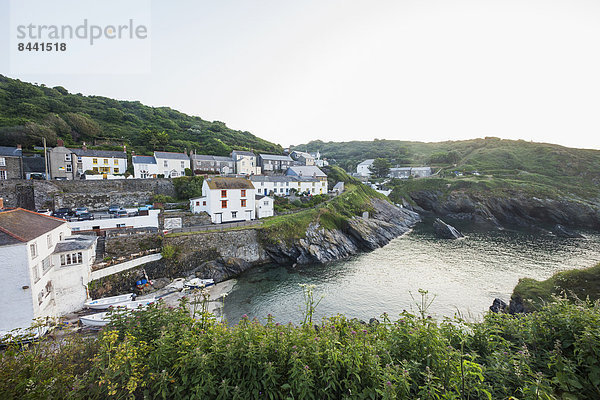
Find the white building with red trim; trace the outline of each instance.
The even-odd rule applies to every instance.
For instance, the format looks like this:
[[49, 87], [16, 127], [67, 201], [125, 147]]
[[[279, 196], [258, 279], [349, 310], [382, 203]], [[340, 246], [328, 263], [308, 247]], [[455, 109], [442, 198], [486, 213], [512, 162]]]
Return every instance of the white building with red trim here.
[[194, 213], [205, 212], [209, 214], [213, 223], [218, 224], [226, 222], [244, 221], [256, 219], [255, 200], [255, 188], [252, 182], [244, 178], [212, 177], [204, 180], [202, 190], [203, 196], [190, 199], [190, 210]]

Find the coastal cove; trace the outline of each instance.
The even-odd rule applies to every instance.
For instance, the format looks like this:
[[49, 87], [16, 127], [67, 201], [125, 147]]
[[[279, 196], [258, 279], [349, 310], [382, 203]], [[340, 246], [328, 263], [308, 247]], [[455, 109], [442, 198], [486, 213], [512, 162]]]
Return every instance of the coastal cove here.
[[588, 267], [600, 262], [600, 235], [596, 232], [583, 232], [587, 239], [560, 238], [547, 233], [509, 230], [480, 232], [463, 230], [467, 237], [461, 240], [446, 240], [435, 237], [428, 223], [419, 223], [412, 231], [371, 252], [358, 254], [347, 259], [324, 264], [312, 264], [293, 267], [271, 264], [255, 267], [239, 275], [225, 303], [224, 316], [233, 325], [245, 314], [262, 320], [271, 313], [276, 321], [297, 323], [301, 320], [303, 300], [302, 284], [315, 285], [315, 297], [323, 298], [316, 311], [317, 318], [339, 314], [367, 321], [386, 312], [394, 318], [404, 310], [416, 312], [415, 301], [420, 299], [419, 289], [429, 290], [429, 298], [436, 297], [428, 311], [437, 318], [451, 317], [458, 313], [469, 320], [480, 320], [496, 296], [508, 302], [513, 289], [521, 277], [544, 279], [561, 270]]

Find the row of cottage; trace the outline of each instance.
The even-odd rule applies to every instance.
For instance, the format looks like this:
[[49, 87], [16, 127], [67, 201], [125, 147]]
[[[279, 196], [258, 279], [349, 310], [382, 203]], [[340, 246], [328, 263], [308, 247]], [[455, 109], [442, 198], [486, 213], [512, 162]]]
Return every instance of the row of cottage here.
[[[389, 169], [388, 177], [393, 178], [406, 179], [412, 177], [417, 178], [428, 177], [432, 175], [432, 171], [431, 167], [423, 166], [425, 167], [393, 167]], [[372, 174], [371, 168], [375, 159], [367, 159], [357, 165], [356, 172], [356, 176], [367, 177], [371, 176]]]
[[[172, 178], [186, 175], [186, 170], [191, 170], [195, 174], [224, 174], [253, 175], [285, 173], [290, 166], [322, 166], [328, 163], [317, 153], [316, 158], [306, 152], [294, 151], [289, 155], [261, 154], [257, 156], [252, 152], [235, 150], [228, 157], [157, 151], [151, 156], [136, 155], [132, 151], [133, 177], [139, 179], [165, 177]], [[80, 148], [67, 148], [60, 139], [57, 146], [48, 150], [45, 158], [38, 155], [29, 157], [23, 156], [21, 147], [0, 147], [0, 179], [63, 179], [70, 180], [84, 177], [88, 179], [111, 179], [123, 177], [128, 167], [128, 160], [125, 146], [122, 151], [93, 150], [87, 148], [85, 144]]]

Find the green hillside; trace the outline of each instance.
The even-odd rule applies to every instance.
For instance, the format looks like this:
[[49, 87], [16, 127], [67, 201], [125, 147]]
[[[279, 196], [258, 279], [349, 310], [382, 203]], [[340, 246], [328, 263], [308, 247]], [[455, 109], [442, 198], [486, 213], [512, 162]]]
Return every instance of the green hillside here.
[[259, 138], [250, 133], [230, 129], [222, 122], [216, 121], [212, 122], [193, 116], [187, 115], [167, 107], [148, 107], [136, 101], [123, 101], [97, 96], [84, 96], [80, 94], [71, 94], [65, 88], [58, 86], [53, 88], [27, 83], [0, 75], [0, 145], [13, 146], [19, 143], [29, 148], [42, 144], [42, 138], [46, 138], [50, 146], [55, 145], [58, 138], [63, 139], [67, 146], [80, 144], [85, 141], [89, 145], [107, 149], [118, 148], [124, 143], [139, 153], [150, 153], [154, 150], [174, 151], [195, 150], [202, 154], [227, 155], [233, 149], [244, 149], [278, 153], [282, 151], [281, 146]]
[[[592, 198], [600, 196], [600, 150], [575, 149], [551, 144], [489, 138], [472, 140], [429, 143], [385, 140], [344, 142], [340, 143], [314, 141], [296, 148], [320, 152], [323, 157], [335, 159], [338, 164], [348, 170], [355, 170], [356, 164], [368, 158], [386, 158], [398, 165], [430, 165], [438, 175], [453, 181], [441, 183], [445, 184], [461, 181], [461, 186], [472, 186], [476, 184], [498, 187], [524, 186], [536, 191], [536, 187], [553, 191], [557, 190]], [[431, 182], [410, 183], [412, 186], [427, 185]], [[454, 170], [464, 174], [460, 179], [455, 178]], [[471, 174], [476, 171], [476, 175]]]

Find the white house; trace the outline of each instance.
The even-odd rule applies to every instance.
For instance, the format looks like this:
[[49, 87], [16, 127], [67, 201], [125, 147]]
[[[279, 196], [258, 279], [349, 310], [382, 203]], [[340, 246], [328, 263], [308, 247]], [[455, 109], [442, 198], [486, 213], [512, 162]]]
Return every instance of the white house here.
[[371, 172], [370, 168], [372, 165], [374, 161], [374, 159], [368, 159], [358, 164], [356, 170], [358, 175], [363, 176], [370, 176]]
[[274, 215], [274, 199], [270, 197], [258, 194], [255, 196], [255, 200], [256, 214], [257, 218], [264, 218], [269, 217]]
[[126, 172], [127, 168], [127, 155], [125, 151], [116, 151], [94, 150], [88, 150], [84, 144], [82, 149], [70, 149], [76, 159], [72, 160], [76, 163], [76, 175], [78, 176], [82, 175], [87, 171], [93, 171], [105, 176], [110, 175], [122, 174]]
[[304, 177], [296, 175], [292, 175], [290, 176], [252, 176], [249, 178], [253, 183], [258, 194], [266, 195], [287, 196], [293, 193], [307, 193], [312, 195], [323, 194], [327, 193], [327, 179], [322, 179], [310, 177]]
[[190, 159], [188, 155], [184, 153], [162, 152], [155, 151], [154, 155], [157, 165], [158, 174], [162, 175], [166, 178], [185, 176], [185, 169], [190, 167]]
[[134, 178], [139, 179], [156, 178], [159, 172], [156, 160], [153, 156], [132, 156], [132, 162], [134, 173]]
[[322, 170], [315, 166], [292, 166], [286, 171], [286, 175], [291, 176], [307, 177], [314, 178], [327, 183], [327, 176]]
[[207, 212], [210, 216], [212, 222], [217, 224], [227, 222], [251, 220], [256, 218], [255, 201], [255, 188], [250, 180], [243, 178], [213, 177], [204, 180], [202, 190], [203, 197], [190, 199], [190, 210], [194, 213]]
[[261, 175], [261, 169], [258, 165], [256, 155], [252, 152], [235, 150], [231, 152], [231, 157], [235, 164], [235, 173], [243, 175]]
[[14, 209], [0, 212], [0, 296], [0, 330], [7, 331], [17, 328], [28, 328], [34, 319], [55, 317], [81, 308], [87, 296], [86, 286], [89, 281], [95, 251], [96, 237], [90, 237], [79, 240], [69, 237], [71, 232], [66, 221], [22, 209]]

